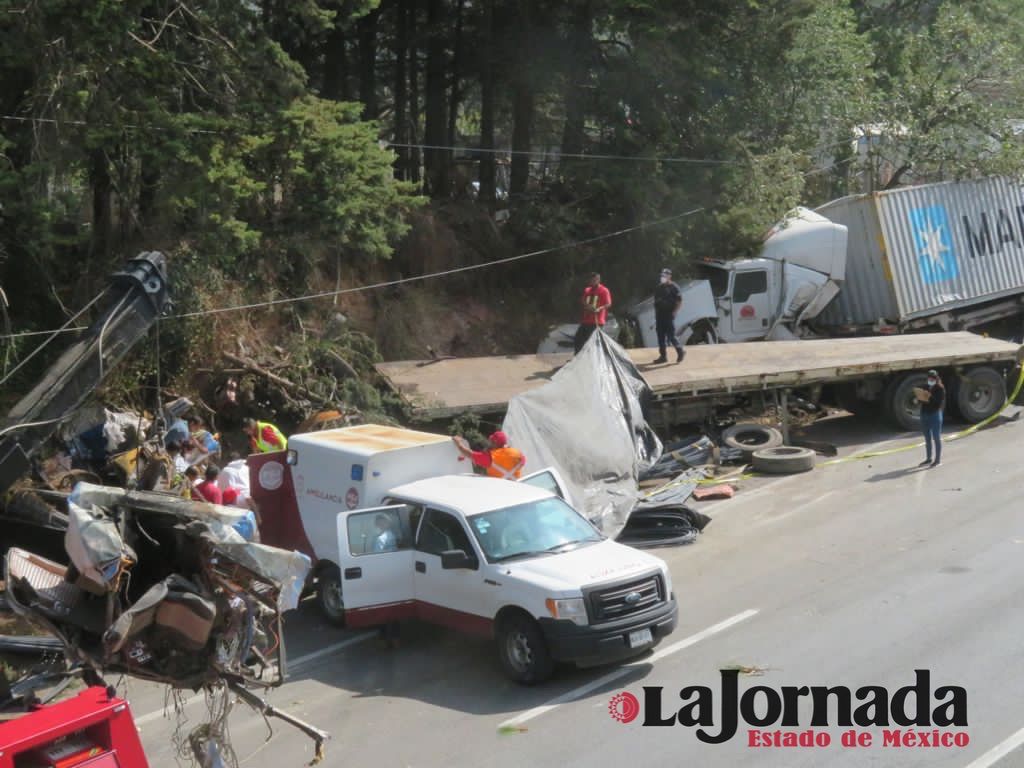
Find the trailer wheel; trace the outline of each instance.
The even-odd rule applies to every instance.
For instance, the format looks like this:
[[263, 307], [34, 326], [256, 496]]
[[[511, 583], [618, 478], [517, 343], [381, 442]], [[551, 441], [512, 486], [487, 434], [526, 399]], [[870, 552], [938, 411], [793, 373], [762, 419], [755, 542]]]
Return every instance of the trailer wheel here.
[[952, 395], [958, 409], [964, 420], [970, 423], [977, 423], [997, 413], [1007, 399], [1007, 391], [1005, 379], [995, 369], [988, 367], [979, 367], [970, 370], [954, 384]]
[[895, 378], [890, 382], [885, 391], [884, 400], [886, 414], [893, 424], [907, 431], [921, 431], [920, 404], [914, 393], [914, 388], [927, 388], [927, 376], [923, 373], [912, 373], [901, 377]]
[[692, 326], [690, 334], [683, 342], [684, 346], [703, 345], [718, 344], [718, 338], [716, 330], [712, 323], [706, 319], [699, 321]]
[[332, 624], [339, 626], [345, 626], [345, 613], [340, 570], [336, 565], [330, 564], [323, 567], [317, 576], [317, 602], [326, 619]]
[[815, 453], [811, 449], [800, 447], [782, 446], [754, 451], [752, 458], [752, 465], [755, 470], [772, 474], [793, 474], [808, 471], [815, 467]]
[[545, 681], [553, 674], [555, 666], [542, 631], [538, 624], [530, 617], [516, 611], [504, 618], [498, 626], [496, 636], [499, 660], [505, 673], [511, 680], [524, 685], [531, 685]]
[[758, 450], [778, 447], [783, 444], [783, 437], [779, 430], [756, 423], [740, 423], [725, 429], [722, 433], [722, 443], [729, 447], [739, 450], [748, 455]]

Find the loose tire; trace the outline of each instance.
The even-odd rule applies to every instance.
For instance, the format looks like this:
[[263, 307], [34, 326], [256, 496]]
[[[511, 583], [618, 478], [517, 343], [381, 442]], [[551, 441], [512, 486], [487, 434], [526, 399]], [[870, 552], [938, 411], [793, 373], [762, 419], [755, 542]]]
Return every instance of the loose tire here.
[[969, 423], [978, 423], [998, 412], [1006, 400], [1007, 392], [1005, 379], [995, 369], [988, 367], [978, 367], [968, 371], [955, 384], [955, 403], [963, 419]]
[[521, 614], [512, 614], [503, 620], [499, 625], [496, 638], [499, 660], [505, 673], [511, 680], [524, 685], [533, 685], [549, 679], [553, 673], [555, 665], [540, 627], [533, 619]]
[[778, 447], [783, 444], [783, 437], [779, 430], [754, 423], [741, 423], [725, 429], [722, 434], [722, 442], [727, 446], [742, 451], [747, 455], [751, 454], [758, 450]]
[[884, 402], [887, 417], [895, 425], [907, 431], [921, 431], [920, 403], [913, 392], [914, 388], [927, 389], [927, 375], [923, 373], [912, 373], [902, 377], [893, 379], [885, 389]]
[[759, 450], [754, 452], [752, 458], [753, 468], [757, 471], [773, 474], [792, 474], [809, 471], [815, 467], [815, 453], [808, 448], [784, 446]]
[[345, 626], [345, 614], [340, 571], [338, 567], [332, 564], [323, 567], [318, 576], [317, 595], [317, 601], [322, 613], [329, 623], [338, 626]]

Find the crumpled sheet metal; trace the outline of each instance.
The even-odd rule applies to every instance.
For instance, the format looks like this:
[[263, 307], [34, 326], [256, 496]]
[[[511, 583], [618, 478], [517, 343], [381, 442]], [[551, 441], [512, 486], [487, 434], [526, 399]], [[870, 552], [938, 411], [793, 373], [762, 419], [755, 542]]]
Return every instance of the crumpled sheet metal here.
[[102, 585], [111, 592], [116, 586], [124, 559], [135, 561], [135, 556], [123, 541], [115, 523], [109, 519], [95, 517], [90, 511], [93, 505], [86, 503], [85, 507], [69, 500], [69, 525], [65, 535], [65, 548], [72, 562], [81, 574], [93, 582]]
[[133, 491], [79, 482], [69, 498], [69, 508], [73, 503], [87, 510], [93, 505], [107, 510], [117, 506], [128, 506], [138, 512], [149, 512], [175, 515], [183, 519], [202, 521], [207, 527], [209, 537], [226, 555], [281, 587], [277, 606], [282, 612], [297, 607], [312, 562], [309, 557], [297, 551], [289, 551], [247, 541], [233, 526], [250, 514], [247, 510], [211, 504], [153, 492]]
[[527, 460], [527, 472], [553, 466], [567, 485], [573, 504], [608, 536], [614, 536], [622, 529], [639, 496], [637, 484], [639, 474], [654, 464], [661, 455], [662, 444], [643, 417], [641, 401], [650, 395], [650, 389], [621, 346], [599, 331], [593, 334], [581, 352], [563, 367], [543, 386], [515, 397], [510, 401], [503, 427], [512, 445], [523, 451]]
[[700, 468], [691, 468], [684, 471], [666, 483], [651, 490], [641, 496], [637, 503], [637, 509], [647, 505], [678, 504], [682, 505], [689, 499], [700, 483], [706, 478], [706, 473]]

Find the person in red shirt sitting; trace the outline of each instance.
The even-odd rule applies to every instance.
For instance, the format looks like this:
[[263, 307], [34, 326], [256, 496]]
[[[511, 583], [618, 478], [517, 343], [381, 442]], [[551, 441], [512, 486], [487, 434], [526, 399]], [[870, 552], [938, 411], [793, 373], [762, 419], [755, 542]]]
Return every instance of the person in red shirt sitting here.
[[610, 307], [612, 302], [610, 290], [601, 283], [601, 277], [599, 273], [595, 272], [590, 275], [587, 285], [584, 289], [581, 302], [583, 310], [583, 315], [574, 339], [574, 354], [578, 354], [595, 330], [604, 326], [607, 318], [607, 311]]
[[215, 466], [207, 466], [205, 474], [205, 481], [196, 486], [196, 490], [199, 496], [206, 501], [213, 504], [221, 505], [223, 501], [222, 491], [217, 483], [217, 478], [219, 474], [219, 469]]

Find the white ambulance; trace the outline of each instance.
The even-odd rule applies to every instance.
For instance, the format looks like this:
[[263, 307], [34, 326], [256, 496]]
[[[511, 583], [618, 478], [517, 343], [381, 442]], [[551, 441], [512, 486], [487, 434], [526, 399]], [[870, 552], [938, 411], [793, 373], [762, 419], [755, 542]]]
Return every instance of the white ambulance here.
[[588, 666], [641, 654], [674, 630], [677, 620], [677, 606], [667, 566], [661, 559], [605, 538], [569, 504], [556, 472], [547, 469], [516, 482], [467, 474], [449, 437], [376, 424], [291, 436], [288, 451], [249, 457], [253, 497], [259, 505], [261, 541], [274, 546], [297, 549], [312, 557], [319, 603], [329, 619], [356, 628], [414, 618], [497, 639], [498, 656], [507, 675], [520, 683], [534, 683], [549, 677], [558, 660]]

